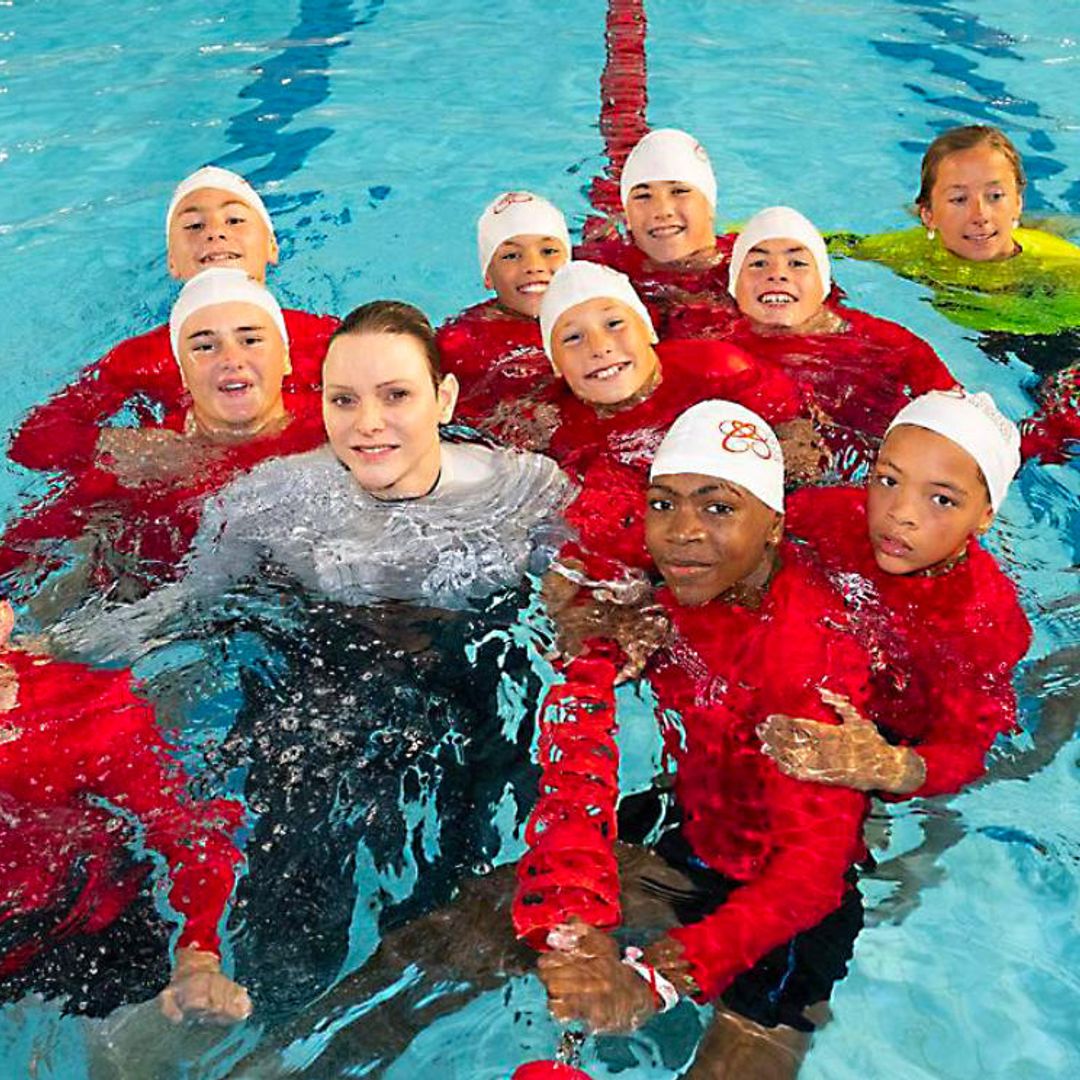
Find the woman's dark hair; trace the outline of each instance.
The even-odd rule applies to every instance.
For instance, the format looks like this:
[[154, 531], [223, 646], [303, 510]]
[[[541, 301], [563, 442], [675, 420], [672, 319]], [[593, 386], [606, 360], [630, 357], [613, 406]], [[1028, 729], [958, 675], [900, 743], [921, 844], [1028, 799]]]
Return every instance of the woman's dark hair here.
[[915, 201], [918, 207], [929, 207], [933, 188], [941, 162], [952, 153], [967, 150], [985, 144], [1002, 153], [1013, 170], [1018, 192], [1022, 193], [1026, 185], [1026, 179], [1019, 153], [1013, 143], [1000, 129], [987, 125], [970, 125], [950, 129], [933, 140], [923, 157], [921, 167], [921, 186]]
[[375, 300], [357, 307], [344, 318], [331, 336], [328, 348], [338, 338], [349, 335], [388, 333], [413, 337], [423, 348], [433, 383], [437, 389], [442, 381], [441, 358], [437, 347], [435, 331], [425, 314], [418, 308], [405, 302], [393, 300]]

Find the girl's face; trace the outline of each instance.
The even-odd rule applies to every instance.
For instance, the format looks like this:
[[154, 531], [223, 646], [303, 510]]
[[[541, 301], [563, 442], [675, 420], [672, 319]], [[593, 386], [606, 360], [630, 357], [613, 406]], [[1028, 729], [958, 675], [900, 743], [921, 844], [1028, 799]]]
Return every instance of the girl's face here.
[[973, 261], [993, 261], [1010, 257], [1016, 248], [1012, 233], [1022, 211], [1022, 201], [1013, 167], [1002, 152], [985, 143], [971, 148], [951, 153], [941, 160], [931, 192], [929, 206], [921, 207], [920, 214], [925, 226], [938, 232], [945, 247], [958, 257]]
[[324, 366], [323, 417], [330, 445], [339, 459], [347, 466], [360, 486], [377, 497], [392, 499], [416, 497], [429, 493], [438, 479], [441, 463], [439, 424], [450, 421], [457, 398], [457, 381], [448, 374], [436, 388], [423, 344], [409, 334], [383, 333], [346, 334], [332, 340]]
[[777, 238], [761, 241], [750, 249], [740, 270], [736, 285], [736, 303], [742, 313], [756, 323], [776, 328], [795, 328], [806, 322], [819, 312], [824, 300], [824, 288], [815, 259], [799, 240]]
[[504, 308], [530, 318], [538, 318], [541, 301], [555, 271], [568, 262], [569, 254], [560, 240], [549, 236], [523, 234], [507, 239], [496, 248], [485, 276], [485, 286], [495, 291], [499, 302]]
[[615, 405], [632, 397], [653, 379], [658, 367], [658, 357], [650, 342], [648, 329], [639, 315], [620, 301], [602, 297], [588, 300], [569, 309], [560, 316], [552, 330], [551, 341], [554, 367], [577, 398], [596, 405]]
[[739, 485], [701, 474], [677, 474], [655, 478], [648, 488], [645, 522], [646, 546], [679, 605], [698, 606], [717, 598], [739, 583], [762, 585], [767, 581], [773, 546], [779, 542], [784, 518]]
[[278, 262], [278, 247], [274, 237], [261, 217], [235, 194], [221, 189], [201, 188], [190, 193], [179, 203], [170, 220], [167, 257], [169, 273], [184, 282], [201, 271], [212, 267], [242, 269], [259, 281], [264, 281], [267, 265]]
[[970, 536], [987, 530], [993, 517], [985, 482], [973, 457], [955, 443], [941, 435], [913, 425], [900, 425], [892, 430], [881, 447], [871, 478], [867, 506], [869, 536], [879, 569], [891, 574], [908, 574], [941, 566], [962, 553]]
[[699, 189], [680, 181], [656, 181], [637, 185], [631, 189], [626, 207], [627, 223], [634, 243], [654, 262], [663, 264], [685, 259], [700, 251], [713, 248], [715, 244], [713, 208]]
[[270, 422], [283, 416], [282, 379], [290, 370], [287, 349], [278, 329], [267, 313], [257, 305], [233, 301], [204, 308], [185, 318], [179, 333], [179, 363], [182, 379], [191, 396], [195, 422], [202, 431], [213, 434], [245, 435], [257, 432]]

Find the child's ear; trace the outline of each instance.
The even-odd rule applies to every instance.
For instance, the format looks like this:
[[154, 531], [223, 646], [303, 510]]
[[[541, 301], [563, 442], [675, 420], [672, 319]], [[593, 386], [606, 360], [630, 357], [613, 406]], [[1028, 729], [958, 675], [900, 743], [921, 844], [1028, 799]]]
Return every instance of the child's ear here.
[[494, 287], [492, 281], [491, 276], [489, 272], [485, 271], [483, 282], [485, 289], [492, 291], [494, 291]]
[[919, 207], [919, 214], [921, 222], [926, 229], [933, 229], [933, 216], [929, 206], [924, 205]]
[[286, 348], [284, 359], [283, 374], [287, 376], [293, 372], [290, 352]]
[[784, 515], [780, 513], [774, 513], [774, 520], [769, 532], [767, 543], [771, 546], [778, 546], [782, 538], [784, 523]]
[[975, 530], [976, 535], [981, 536], [985, 534], [992, 525], [995, 515], [992, 508], [988, 503], [977, 524]]

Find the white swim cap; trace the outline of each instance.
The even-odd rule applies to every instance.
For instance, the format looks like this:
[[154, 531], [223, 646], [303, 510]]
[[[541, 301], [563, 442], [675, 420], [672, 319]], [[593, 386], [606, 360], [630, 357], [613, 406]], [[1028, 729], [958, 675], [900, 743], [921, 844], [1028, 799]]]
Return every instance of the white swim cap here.
[[776, 206], [760, 211], [748, 221], [734, 243], [730, 262], [728, 290], [735, 297], [739, 274], [746, 257], [752, 247], [766, 240], [789, 239], [798, 241], [805, 246], [815, 260], [825, 296], [829, 294], [831, 283], [830, 263], [825, 243], [820, 233], [809, 219], [794, 209], [782, 206]]
[[485, 208], [477, 223], [478, 252], [482, 278], [486, 274], [495, 250], [505, 241], [519, 235], [536, 235], [553, 237], [563, 243], [568, 259], [571, 254], [572, 246], [565, 218], [559, 209], [546, 199], [526, 191], [509, 191], [499, 195]]
[[784, 467], [782, 450], [774, 431], [760, 416], [739, 404], [724, 400], [708, 400], [693, 406], [681, 414], [673, 423], [658, 448], [650, 470], [650, 482], [661, 476], [680, 474], [701, 474], [736, 483], [754, 495], [770, 508], [780, 513], [784, 513]]
[[662, 181], [684, 182], [698, 189], [705, 197], [711, 207], [715, 210], [717, 191], [716, 179], [707, 153], [704, 148], [694, 137], [683, 131], [675, 129], [657, 129], [646, 134], [630, 152], [622, 169], [620, 181], [620, 195], [624, 208], [627, 206], [632, 188], [640, 184]]
[[1010, 483], [1020, 466], [1020, 435], [1017, 426], [1001, 413], [988, 392], [969, 393], [958, 387], [947, 391], [934, 390], [920, 396], [902, 408], [887, 428], [886, 434], [898, 425], [914, 425], [937, 433], [957, 444], [975, 459], [986, 481], [992, 508], [996, 513], [1006, 496]]
[[288, 334], [280, 306], [267, 289], [243, 270], [227, 268], [211, 268], [201, 272], [186, 282], [173, 306], [169, 321], [170, 339], [174, 357], [179, 359], [179, 337], [182, 326], [188, 317], [204, 308], [231, 302], [240, 302], [255, 305], [267, 313], [279, 331], [287, 349], [289, 344]]
[[193, 191], [212, 188], [231, 192], [258, 214], [273, 237], [274, 229], [270, 216], [261, 198], [247, 180], [235, 172], [216, 166], [206, 166], [197, 170], [181, 181], [175, 190], [167, 210], [165, 227], [167, 241], [173, 216], [180, 202]]
[[560, 317], [571, 308], [596, 298], [609, 298], [624, 303], [644, 321], [651, 342], [655, 344], [658, 340], [649, 312], [633, 288], [628, 277], [606, 266], [585, 261], [571, 261], [556, 271], [541, 301], [539, 317], [543, 346], [549, 358], [553, 360], [551, 345], [552, 332]]

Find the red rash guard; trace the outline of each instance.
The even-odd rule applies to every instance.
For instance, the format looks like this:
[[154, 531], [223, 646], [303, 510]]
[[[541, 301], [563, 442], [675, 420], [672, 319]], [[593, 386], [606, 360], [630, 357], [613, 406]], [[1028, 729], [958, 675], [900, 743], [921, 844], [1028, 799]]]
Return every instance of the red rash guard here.
[[511, 403], [551, 386], [555, 380], [551, 363], [544, 351], [538, 320], [507, 311], [494, 300], [489, 300], [467, 309], [439, 328], [436, 338], [444, 372], [454, 374], [462, 385], [455, 417], [476, 427], [492, 415], [501, 403]]
[[957, 382], [929, 344], [898, 324], [832, 303], [828, 307], [845, 322], [842, 332], [810, 335], [757, 331], [744, 315], [731, 320], [722, 314], [719, 323], [708, 304], [690, 305], [672, 316], [669, 332], [685, 338], [715, 338], [727, 341], [780, 367], [795, 383], [809, 406], [818, 410], [831, 422], [821, 426], [821, 433], [834, 456], [836, 473], [849, 479], [870, 465], [885, 431], [895, 414], [913, 398], [934, 389], [951, 389]]
[[[157, 583], [174, 578], [177, 565], [188, 549], [198, 527], [204, 498], [267, 457], [287, 455], [313, 449], [326, 441], [321, 416], [309, 411], [308, 416], [295, 418], [283, 431], [244, 442], [212, 447], [195, 475], [185, 482], [158, 482], [129, 487], [107, 471], [90, 467], [74, 478], [68, 487], [14, 522], [0, 539], [0, 575], [36, 561], [35, 573], [42, 575], [55, 568], [44, 546], [79, 537], [90, 530], [98, 534], [91, 574], [103, 590], [119, 577], [116, 566], [107, 561], [119, 556], [124, 568]], [[183, 415], [177, 413], [177, 428], [183, 428]]]
[[[82, 373], [77, 381], [32, 410], [10, 441], [9, 457], [29, 469], [77, 472], [93, 464], [101, 428], [127, 405], [134, 403], [141, 426], [181, 429], [190, 400], [181, 383], [178, 366], [171, 349], [167, 324], [137, 337], [123, 341]], [[339, 321], [332, 316], [318, 316], [296, 310], [283, 311], [290, 342], [290, 354], [293, 370], [282, 383], [286, 411], [300, 417], [321, 415], [321, 368], [328, 341]], [[154, 417], [158, 412], [164, 417], [160, 424]]]
[[805, 539], [847, 600], [854, 626], [870, 652], [873, 676], [870, 717], [895, 741], [915, 748], [926, 765], [926, 780], [919, 789], [898, 799], [953, 793], [984, 774], [986, 754], [997, 735], [1015, 727], [1016, 698], [1012, 683], [1013, 669], [1029, 648], [1032, 632], [1018, 601], [1016, 587], [974, 539], [969, 542], [966, 559], [941, 576], [889, 575], [878, 569], [868, 537], [865, 490], [853, 488], [800, 490], [788, 499], [787, 526], [791, 535]]
[[655, 263], [632, 241], [618, 235], [585, 242], [575, 250], [574, 258], [607, 265], [623, 273], [629, 278], [638, 294], [658, 316], [657, 329], [661, 337], [682, 337], [682, 333], [669, 328], [669, 316], [688, 303], [702, 302], [707, 304], [716, 325], [721, 326], [728, 320], [737, 317], [738, 311], [728, 291], [728, 279], [731, 253], [737, 233], [721, 235], [716, 238], [716, 252], [714, 264], [702, 269], [691, 269]]
[[483, 426], [486, 431], [509, 444], [550, 455], [571, 475], [580, 478], [593, 462], [605, 457], [644, 473], [655, 451], [673, 421], [691, 405], [713, 398], [731, 399], [761, 414], [772, 425], [795, 418], [801, 403], [792, 382], [777, 368], [725, 343], [704, 341], [666, 341], [657, 346], [661, 367], [661, 382], [646, 399], [622, 410], [601, 410], [575, 397], [562, 380], [527, 398], [507, 402]]
[[[762, 752], [754, 727], [774, 712], [836, 722], [835, 714], [821, 703], [817, 688], [824, 686], [866, 704], [868, 659], [853, 637], [837, 628], [846, 622], [841, 600], [788, 544], [781, 549], [782, 563], [759, 610], [716, 601], [698, 608], [679, 607], [664, 589], [660, 593], [677, 630], [677, 640], [649, 667], [667, 752], [676, 765], [675, 792], [684, 813], [684, 833], [700, 859], [739, 884], [719, 908], [699, 922], [671, 932], [682, 943], [703, 1001], [719, 996], [738, 974], [799, 932], [811, 928], [839, 906], [848, 887], [845, 874], [865, 853], [861, 834], [869, 797], [853, 790], [790, 780]], [[558, 724], [545, 712], [541, 736], [543, 773], [541, 802], [530, 825], [530, 839], [539, 850], [522, 859], [514, 917], [518, 934], [542, 948], [548, 929], [574, 915], [609, 929], [618, 922], [618, 884], [612, 879], [616, 761], [612, 762], [610, 686], [598, 686], [601, 660], [593, 658], [584, 678], [569, 664], [566, 687], [558, 687]], [[569, 844], [550, 844], [547, 835], [560, 829], [569, 833]], [[551, 791], [563, 792], [563, 802], [578, 801], [564, 809], [544, 796]], [[580, 718], [582, 752], [576, 752], [572, 719]], [[545, 752], [547, 742], [559, 746], [559, 754]]]
[[[196, 802], [186, 794], [186, 781], [156, 723], [152, 707], [133, 693], [128, 672], [104, 671], [11, 651], [0, 653], [0, 662], [14, 668], [19, 680], [17, 706], [0, 714], [0, 925], [13, 918], [55, 912], [52, 938], [102, 931], [136, 898], [150, 869], [148, 859], [138, 859], [133, 843], [161, 854], [170, 870], [169, 903], [184, 919], [178, 946], [218, 952], [218, 924], [234, 885], [234, 873], [241, 856], [231, 837], [245, 819], [241, 805], [225, 798]], [[0, 977], [18, 970], [48, 943], [37, 936], [0, 955]]]

